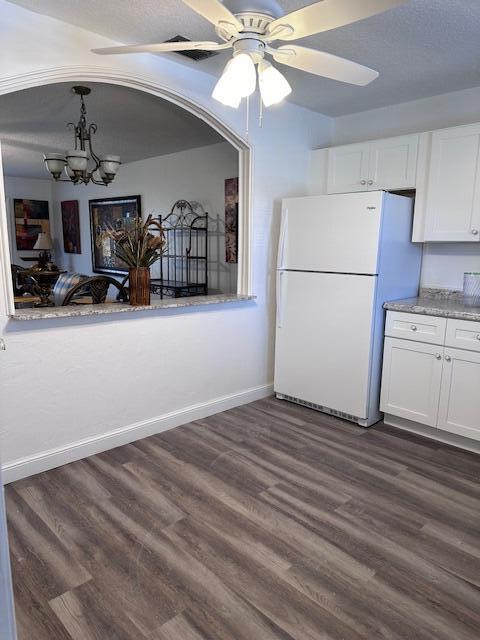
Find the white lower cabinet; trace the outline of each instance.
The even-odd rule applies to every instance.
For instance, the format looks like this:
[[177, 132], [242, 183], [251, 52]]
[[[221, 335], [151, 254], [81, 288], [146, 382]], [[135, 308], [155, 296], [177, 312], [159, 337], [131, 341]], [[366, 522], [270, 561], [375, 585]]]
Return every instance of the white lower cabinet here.
[[445, 348], [443, 362], [444, 362], [441, 388], [438, 421], [438, 428], [466, 437], [480, 440], [480, 353], [455, 349]]
[[431, 426], [436, 426], [438, 411], [438, 401], [441, 384], [443, 358], [441, 353], [442, 349], [437, 346], [408, 340], [387, 337], [385, 340], [382, 385], [381, 406], [382, 411]]
[[[438, 333], [438, 345], [420, 341], [426, 339], [419, 335], [417, 339], [407, 339], [385, 336], [381, 401], [381, 410], [385, 413], [475, 440], [480, 440], [480, 354], [479, 350], [456, 349], [445, 345], [445, 334]], [[386, 332], [395, 332], [395, 328], [403, 322], [411, 323], [411, 314], [388, 311]], [[447, 341], [460, 332], [468, 331], [468, 321], [448, 319], [446, 331]], [[433, 319], [426, 316], [418, 315], [419, 322]], [[477, 330], [477, 323], [471, 321], [472, 331]]]

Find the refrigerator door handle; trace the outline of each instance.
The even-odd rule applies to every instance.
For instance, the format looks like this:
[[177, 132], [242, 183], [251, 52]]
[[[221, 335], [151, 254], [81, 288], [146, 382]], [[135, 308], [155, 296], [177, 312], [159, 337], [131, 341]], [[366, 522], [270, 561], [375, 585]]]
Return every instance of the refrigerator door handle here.
[[284, 260], [286, 236], [287, 232], [288, 222], [288, 209], [284, 209], [281, 221], [280, 235], [279, 242], [279, 246], [277, 260], [277, 269], [282, 269], [285, 267]]
[[283, 283], [285, 272], [283, 271], [278, 271], [277, 274], [277, 328], [282, 328], [283, 324]]

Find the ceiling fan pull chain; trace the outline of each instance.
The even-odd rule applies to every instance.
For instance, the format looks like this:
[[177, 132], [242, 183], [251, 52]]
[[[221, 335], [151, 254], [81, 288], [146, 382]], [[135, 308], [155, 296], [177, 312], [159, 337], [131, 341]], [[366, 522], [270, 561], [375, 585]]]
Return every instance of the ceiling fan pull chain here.
[[250, 110], [250, 96], [247, 96], [246, 99], [246, 136], [247, 140], [249, 136], [249, 130]]
[[264, 111], [263, 106], [263, 102], [260, 92], [259, 94], [259, 128], [262, 128], [263, 122]]

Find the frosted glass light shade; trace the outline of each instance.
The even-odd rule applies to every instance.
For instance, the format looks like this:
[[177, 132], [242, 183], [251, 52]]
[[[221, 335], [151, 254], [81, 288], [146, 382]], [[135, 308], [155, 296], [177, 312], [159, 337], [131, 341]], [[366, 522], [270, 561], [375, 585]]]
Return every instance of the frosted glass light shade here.
[[39, 250], [51, 250], [53, 247], [53, 243], [51, 237], [48, 233], [40, 232], [34, 245], [32, 249]]
[[232, 108], [238, 108], [240, 104], [242, 97], [238, 92], [228, 76], [228, 68], [234, 60], [229, 60], [222, 75], [218, 81], [212, 93], [212, 97], [221, 103]]
[[87, 156], [87, 152], [82, 150], [70, 150], [67, 154], [67, 161], [68, 165], [72, 171], [79, 171], [84, 172], [87, 168], [88, 160]]
[[262, 101], [266, 107], [279, 103], [291, 93], [292, 89], [285, 77], [270, 63], [263, 59], [259, 64], [258, 70], [259, 72], [259, 84]]
[[98, 169], [94, 171], [92, 175], [92, 178], [98, 182], [102, 182], [103, 180], [103, 178], [100, 169]]
[[100, 158], [100, 172], [102, 176], [106, 175], [115, 176], [121, 163], [119, 156], [111, 155], [106, 155]]
[[255, 65], [252, 59], [248, 54], [240, 53], [230, 60], [227, 64], [222, 75], [214, 89], [212, 97], [223, 104], [236, 108], [240, 105], [241, 98], [249, 96], [255, 91], [256, 85], [256, 72]]
[[47, 169], [53, 176], [57, 180], [58, 180], [66, 164], [66, 160], [64, 154], [54, 153], [49, 153], [44, 155], [44, 159], [45, 165]]

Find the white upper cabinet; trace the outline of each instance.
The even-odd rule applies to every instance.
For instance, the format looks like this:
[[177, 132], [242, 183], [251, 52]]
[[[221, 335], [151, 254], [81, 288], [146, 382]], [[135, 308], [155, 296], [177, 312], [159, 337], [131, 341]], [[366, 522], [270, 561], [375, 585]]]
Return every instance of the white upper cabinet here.
[[480, 236], [480, 124], [476, 124], [433, 132], [431, 136], [431, 149], [427, 183], [424, 198], [424, 230], [423, 241], [431, 241], [446, 242], [450, 241], [479, 242]]
[[329, 152], [327, 186], [327, 193], [339, 193], [370, 190], [395, 190], [415, 188], [418, 147], [418, 135], [410, 135], [357, 144], [331, 148]]
[[369, 144], [361, 144], [351, 145], [333, 148], [329, 151], [328, 166], [327, 193], [331, 194], [336, 193], [345, 193], [361, 191], [366, 191], [369, 172], [369, 155], [370, 151]]
[[369, 189], [385, 190], [390, 189], [413, 189], [416, 185], [416, 176], [419, 135], [411, 135], [376, 141], [371, 144], [369, 164]]

